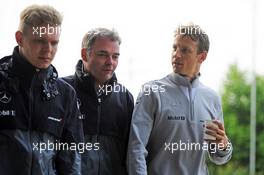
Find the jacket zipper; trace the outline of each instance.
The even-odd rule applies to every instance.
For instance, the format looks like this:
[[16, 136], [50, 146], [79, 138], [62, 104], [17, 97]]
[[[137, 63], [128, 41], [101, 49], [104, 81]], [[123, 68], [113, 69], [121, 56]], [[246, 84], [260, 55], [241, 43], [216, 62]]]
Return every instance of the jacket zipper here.
[[33, 161], [33, 156], [32, 141], [32, 135], [31, 131], [32, 127], [32, 118], [34, 106], [34, 89], [33, 87], [35, 80], [36, 75], [34, 74], [30, 85], [29, 94], [29, 148], [31, 151], [31, 158], [30, 169], [31, 175], [33, 175], [32, 169]]
[[190, 118], [192, 122], [194, 120], [193, 115], [193, 105], [192, 92], [191, 86], [189, 84], [188, 88], [189, 96], [190, 111]]
[[[97, 131], [96, 140], [98, 144], [99, 142], [99, 136], [100, 128], [101, 114], [101, 106], [102, 100], [99, 96], [97, 100], [98, 100], [98, 105], [97, 109], [98, 113], [97, 124]], [[98, 151], [98, 156], [99, 160], [98, 165], [98, 175], [100, 175], [100, 160], [101, 162], [100, 155], [100, 151]]]

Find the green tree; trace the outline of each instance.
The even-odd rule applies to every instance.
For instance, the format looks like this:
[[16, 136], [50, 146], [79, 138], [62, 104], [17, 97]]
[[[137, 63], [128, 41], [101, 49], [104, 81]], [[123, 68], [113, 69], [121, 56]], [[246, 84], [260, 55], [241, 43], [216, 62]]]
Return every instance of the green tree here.
[[[224, 82], [222, 97], [222, 101], [225, 124], [226, 131], [232, 143], [233, 147], [233, 152], [232, 159], [226, 165], [222, 166], [216, 166], [209, 163], [209, 168], [210, 174], [241, 175], [249, 173], [249, 160], [250, 138], [250, 91], [251, 85], [247, 78], [248, 73], [245, 72], [238, 69], [237, 65], [231, 65], [228, 72]], [[257, 116], [256, 127], [257, 138], [256, 145], [256, 174], [263, 175], [264, 173], [264, 106], [264, 78], [258, 75], [256, 76], [257, 88], [257, 109], [256, 118]]]

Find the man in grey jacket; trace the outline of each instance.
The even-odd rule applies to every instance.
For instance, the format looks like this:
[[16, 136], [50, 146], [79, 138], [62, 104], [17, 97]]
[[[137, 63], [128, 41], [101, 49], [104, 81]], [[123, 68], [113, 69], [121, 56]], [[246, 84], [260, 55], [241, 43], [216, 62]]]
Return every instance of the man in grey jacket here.
[[[207, 154], [211, 161], [218, 165], [226, 163], [230, 160], [232, 153], [232, 146], [225, 132], [221, 102], [219, 96], [211, 89], [203, 85], [199, 80], [201, 64], [205, 61], [209, 48], [209, 39], [207, 35], [198, 25], [191, 24], [184, 26], [179, 26], [175, 32], [172, 56], [172, 62], [173, 72], [164, 78], [159, 80], [149, 82], [144, 85], [137, 99], [132, 119], [128, 149], [127, 163], [130, 175], [204, 175], [209, 173], [205, 162]], [[204, 126], [207, 121], [211, 121], [209, 125]]]

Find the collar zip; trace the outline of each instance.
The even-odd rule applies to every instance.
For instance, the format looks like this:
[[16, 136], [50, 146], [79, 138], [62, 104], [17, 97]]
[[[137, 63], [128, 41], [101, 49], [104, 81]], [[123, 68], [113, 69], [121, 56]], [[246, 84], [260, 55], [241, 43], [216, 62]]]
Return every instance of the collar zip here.
[[57, 87], [55, 83], [58, 76], [56, 72], [53, 72], [51, 69], [51, 73], [48, 73], [48, 78], [45, 80], [44, 81], [42, 85], [41, 84], [42, 91], [41, 96], [42, 94], [42, 98], [44, 101], [48, 101], [56, 97], [59, 93]]

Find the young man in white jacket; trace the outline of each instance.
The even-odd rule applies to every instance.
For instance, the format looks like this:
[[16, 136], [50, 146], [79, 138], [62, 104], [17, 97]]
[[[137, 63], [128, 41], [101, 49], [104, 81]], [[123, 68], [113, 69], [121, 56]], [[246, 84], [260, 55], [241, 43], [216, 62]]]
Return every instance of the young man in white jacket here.
[[[211, 89], [203, 85], [199, 80], [201, 64], [205, 61], [209, 48], [209, 39], [207, 35], [198, 25], [191, 24], [184, 26], [179, 26], [175, 33], [175, 39], [173, 44], [172, 61], [173, 72], [164, 78], [159, 80], [149, 82], [144, 85], [137, 99], [132, 119], [128, 149], [127, 165], [129, 170], [129, 175], [205, 175], [209, 173], [205, 162], [207, 154], [211, 161], [218, 165], [226, 163], [230, 160], [232, 153], [232, 146], [225, 132], [221, 102], [219, 96]], [[207, 120], [213, 121], [210, 125], [204, 126]], [[212, 138], [205, 139], [205, 134]]]

